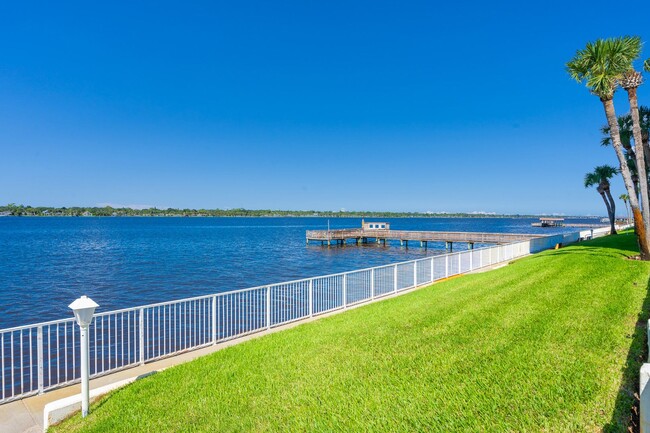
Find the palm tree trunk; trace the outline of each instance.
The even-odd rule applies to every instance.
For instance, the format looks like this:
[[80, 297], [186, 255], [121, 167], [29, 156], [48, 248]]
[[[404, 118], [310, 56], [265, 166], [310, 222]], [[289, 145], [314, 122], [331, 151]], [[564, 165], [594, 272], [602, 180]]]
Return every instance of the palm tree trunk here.
[[608, 218], [610, 219], [610, 226], [611, 224], [611, 207], [609, 202], [602, 188], [600, 187], [598, 187], [598, 191], [605, 204], [607, 211]]
[[[646, 163], [646, 173], [648, 173], [648, 164], [650, 164], [650, 151], [649, 134], [647, 130], [642, 130], [641, 133], [643, 150]], [[650, 179], [648, 182], [649, 193], [650, 195]]]
[[610, 134], [613, 146], [620, 164], [620, 169], [629, 198], [630, 205], [634, 218], [635, 231], [637, 236], [637, 240], [639, 244], [640, 256], [642, 260], [650, 260], [650, 243], [648, 239], [646, 227], [639, 205], [630, 171], [624, 156], [620, 136], [613, 100], [601, 98], [610, 130]]
[[630, 224], [631, 220], [631, 217], [629, 203], [627, 202], [625, 203], [627, 214], [627, 224]]
[[[648, 192], [648, 179], [646, 169], [645, 153], [643, 150], [643, 144], [638, 107], [637, 91], [636, 87], [627, 88], [628, 97], [630, 106], [630, 110], [633, 126], [633, 135], [635, 146], [635, 153], [637, 169], [639, 180], [639, 189], [641, 197], [641, 205], [643, 218], [646, 228], [650, 227], [650, 202]], [[650, 237], [650, 232], [647, 233]], [[647, 240], [650, 244], [650, 239]]]
[[609, 201], [610, 205], [608, 208], [609, 213], [610, 225], [610, 230], [611, 234], [617, 234], [617, 232], [615, 226], [615, 222], [616, 218], [615, 213], [615, 203], [611, 194], [609, 187], [607, 187], [606, 189], [605, 187], [605, 192]]

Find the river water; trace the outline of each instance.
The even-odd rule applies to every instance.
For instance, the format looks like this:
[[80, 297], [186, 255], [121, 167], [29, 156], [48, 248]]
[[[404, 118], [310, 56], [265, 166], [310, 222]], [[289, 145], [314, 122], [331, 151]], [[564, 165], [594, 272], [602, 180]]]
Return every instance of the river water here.
[[[385, 246], [374, 245], [331, 247], [305, 244], [305, 230], [327, 229], [328, 220], [324, 218], [128, 218], [2, 217], [0, 223], [0, 328], [71, 317], [68, 304], [81, 295], [88, 295], [100, 305], [98, 312], [184, 298], [381, 265], [443, 253], [441, 244], [431, 245], [426, 250], [412, 244], [409, 248], [400, 247], [398, 242]], [[548, 234], [580, 230], [567, 228], [543, 229], [530, 227], [534, 219], [516, 218], [403, 218], [371, 220], [390, 222], [393, 229], [406, 230], [462, 231]], [[361, 218], [336, 218], [329, 221], [331, 229], [360, 227]], [[594, 219], [567, 221], [595, 223]]]

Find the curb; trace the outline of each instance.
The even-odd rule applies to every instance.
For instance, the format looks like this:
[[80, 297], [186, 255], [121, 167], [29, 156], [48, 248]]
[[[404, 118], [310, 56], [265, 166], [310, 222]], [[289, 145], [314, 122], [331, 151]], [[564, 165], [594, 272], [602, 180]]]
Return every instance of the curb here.
[[[43, 432], [47, 432], [49, 426], [59, 423], [72, 415], [76, 412], [81, 411], [81, 394], [75, 395], [51, 402], [46, 404], [43, 410]], [[92, 403], [101, 397], [110, 392], [125, 386], [139, 380], [164, 370], [164, 368], [159, 370], [155, 370], [141, 375], [125, 379], [96, 389], [90, 391], [90, 403]]]

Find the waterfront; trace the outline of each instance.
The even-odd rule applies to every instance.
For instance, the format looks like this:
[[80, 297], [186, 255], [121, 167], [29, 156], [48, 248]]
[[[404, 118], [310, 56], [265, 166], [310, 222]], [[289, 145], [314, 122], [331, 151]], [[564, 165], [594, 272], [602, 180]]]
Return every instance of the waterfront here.
[[[374, 245], [325, 248], [305, 245], [305, 231], [326, 228], [329, 220], [322, 218], [4, 218], [0, 219], [0, 304], [4, 306], [0, 319], [1, 328], [69, 317], [67, 305], [81, 294], [87, 294], [98, 302], [102, 311], [250, 287], [300, 278], [328, 274], [418, 258], [441, 253], [441, 245], [432, 245], [426, 250], [418, 247], [402, 248], [394, 244], [384, 247]], [[414, 218], [410, 219], [387, 219], [393, 227], [405, 230], [432, 230], [551, 234], [575, 229], [538, 229], [530, 226], [534, 218]], [[357, 218], [329, 219], [331, 229], [358, 227], [361, 220]]]

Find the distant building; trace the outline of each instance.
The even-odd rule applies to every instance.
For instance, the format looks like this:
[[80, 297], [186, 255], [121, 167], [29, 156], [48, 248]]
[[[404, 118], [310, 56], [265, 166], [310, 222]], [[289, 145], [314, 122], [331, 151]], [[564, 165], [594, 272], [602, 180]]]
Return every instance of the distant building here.
[[542, 217], [544, 218], [540, 218], [540, 222], [538, 223], [533, 223], [532, 226], [535, 227], [560, 227], [564, 226], [564, 218], [558, 218]]

